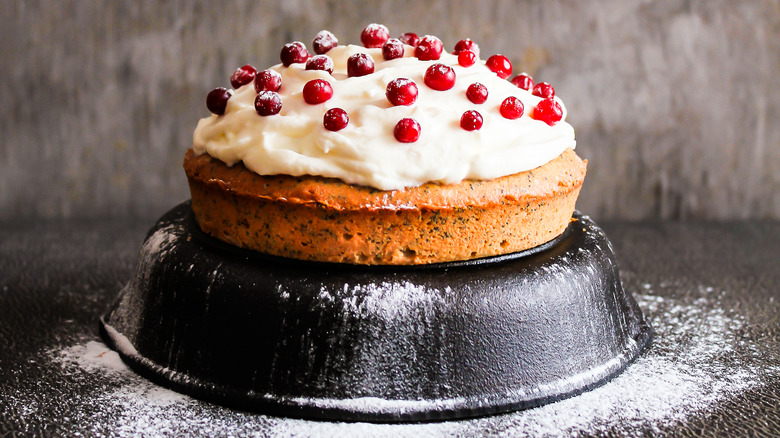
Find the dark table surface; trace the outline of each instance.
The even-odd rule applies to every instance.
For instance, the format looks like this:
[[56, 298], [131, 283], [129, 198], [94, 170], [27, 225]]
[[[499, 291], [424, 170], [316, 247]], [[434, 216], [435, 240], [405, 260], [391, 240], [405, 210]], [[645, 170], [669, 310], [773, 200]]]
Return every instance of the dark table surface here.
[[633, 293], [657, 333], [652, 347], [621, 375], [597, 389], [557, 403], [520, 412], [468, 420], [439, 423], [397, 425], [311, 421], [273, 417], [232, 410], [183, 396], [151, 384], [127, 369], [98, 338], [97, 320], [132, 274], [138, 249], [154, 219], [97, 221], [10, 221], [0, 225], [0, 435], [172, 436], [189, 435], [228, 436], [376, 436], [477, 435], [544, 436], [641, 435], [708, 436], [780, 435], [780, 221], [600, 223], [615, 247], [625, 287]]

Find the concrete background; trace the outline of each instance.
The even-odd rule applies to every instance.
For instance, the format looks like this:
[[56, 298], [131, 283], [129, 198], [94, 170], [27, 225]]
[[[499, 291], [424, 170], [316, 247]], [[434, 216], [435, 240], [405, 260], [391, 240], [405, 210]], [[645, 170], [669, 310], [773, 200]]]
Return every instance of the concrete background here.
[[449, 50], [459, 38], [469, 37], [479, 42], [484, 58], [495, 52], [507, 55], [516, 67], [552, 83], [569, 108], [569, 120], [576, 129], [579, 154], [591, 161], [578, 208], [598, 219], [689, 218], [780, 218], [780, 26], [780, 0], [562, 1], [429, 1], [424, 2], [291, 0], [283, 2], [236, 1], [227, 3], [184, 1], [0, 1], [0, 218], [28, 218], [156, 216], [189, 196], [180, 164], [198, 118], [206, 116], [205, 95], [211, 88], [227, 85], [230, 72], [247, 62], [261, 68], [278, 62], [279, 47], [292, 39], [309, 43], [318, 29], [330, 29], [344, 42], [359, 42], [359, 32], [368, 22], [384, 22], [394, 36], [406, 31], [439, 35]]

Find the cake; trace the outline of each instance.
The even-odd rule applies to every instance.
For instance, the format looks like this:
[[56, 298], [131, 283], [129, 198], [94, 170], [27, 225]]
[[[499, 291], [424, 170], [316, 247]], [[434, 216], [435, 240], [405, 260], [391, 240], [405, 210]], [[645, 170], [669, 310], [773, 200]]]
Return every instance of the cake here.
[[213, 114], [199, 121], [192, 145], [183, 162], [192, 195], [192, 210], [202, 231], [229, 244], [276, 256], [312, 261], [374, 265], [426, 264], [474, 259], [517, 252], [546, 243], [562, 233], [569, 224], [587, 167], [575, 152], [574, 130], [565, 120], [567, 110], [548, 82], [535, 83], [525, 72], [509, 80], [513, 66], [504, 55], [492, 55], [482, 62], [477, 44], [470, 40], [460, 40], [452, 53], [445, 52], [438, 37], [409, 34], [390, 39], [386, 26], [370, 25], [361, 33], [361, 45], [340, 45], [331, 32], [320, 31], [312, 42], [313, 56], [300, 41], [283, 46], [280, 56], [282, 63], [261, 72], [247, 64], [230, 76], [233, 89], [217, 88], [208, 93], [207, 106]]

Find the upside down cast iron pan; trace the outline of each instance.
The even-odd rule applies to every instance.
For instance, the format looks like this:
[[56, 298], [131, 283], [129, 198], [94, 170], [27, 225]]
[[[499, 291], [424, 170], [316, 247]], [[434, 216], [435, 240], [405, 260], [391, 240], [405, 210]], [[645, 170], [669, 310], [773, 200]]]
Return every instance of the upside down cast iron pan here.
[[160, 384], [201, 399], [266, 414], [352, 421], [426, 421], [470, 417], [533, 407], [582, 392], [600, 384], [622, 371], [649, 343], [652, 332], [631, 295], [623, 290], [611, 245], [598, 225], [577, 212], [565, 233], [550, 243], [521, 253], [462, 262], [413, 267], [369, 267], [299, 261], [268, 256], [227, 245], [200, 232], [188, 201], [167, 212], [148, 233], [140, 252], [136, 274], [100, 321], [101, 335], [135, 371]]

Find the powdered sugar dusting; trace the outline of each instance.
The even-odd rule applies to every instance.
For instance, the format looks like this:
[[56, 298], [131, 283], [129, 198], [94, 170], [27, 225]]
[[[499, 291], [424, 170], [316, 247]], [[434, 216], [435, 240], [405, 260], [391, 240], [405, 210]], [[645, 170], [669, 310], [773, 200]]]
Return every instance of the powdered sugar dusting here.
[[83, 345], [77, 345], [58, 351], [51, 353], [59, 356], [58, 359], [64, 369], [66, 365], [75, 363], [84, 370], [90, 372], [96, 370], [103, 370], [109, 372], [129, 372], [130, 370], [124, 363], [117, 353], [101, 342], [94, 341], [90, 341]]
[[[110, 319], [114, 325], [123, 329], [124, 336], [121, 337], [126, 340], [136, 338], [138, 327], [137, 322], [142, 320], [142, 315], [138, 314], [144, 306], [138, 295], [131, 292], [139, 289], [139, 285], [149, 283], [154, 267], [163, 264], [164, 259], [169, 256], [170, 252], [174, 249], [176, 241], [181, 234], [186, 232], [183, 225], [172, 223], [158, 228], [146, 238], [139, 253], [137, 272], [131, 281], [120, 293], [116, 298], [117, 302], [112, 312]], [[132, 348], [132, 344], [128, 341], [124, 345]]]
[[[194, 399], [157, 386], [129, 371], [115, 353], [99, 342], [91, 341], [52, 352], [47, 355], [69, 381], [86, 375], [106, 383], [105, 390], [77, 402], [81, 413], [93, 432], [108, 431], [116, 436], [182, 434], [194, 435], [319, 436], [381, 436], [480, 435], [486, 432], [516, 436], [561, 436], [611, 434], [637, 435], [659, 432], [661, 428], [705, 415], [720, 404], [780, 376], [780, 366], [761, 366], [749, 358], [761, 355], [762, 347], [740, 335], [748, 324], [738, 313], [725, 310], [718, 305], [719, 295], [711, 288], [698, 290], [698, 298], [670, 298], [653, 295], [653, 285], [645, 284], [643, 294], [635, 296], [656, 331], [655, 344], [621, 375], [605, 385], [575, 397], [537, 408], [503, 415], [454, 422], [400, 425], [311, 421], [263, 416], [224, 408]], [[392, 300], [392, 291], [386, 296], [354, 303], [358, 308], [381, 312], [387, 309], [378, 299]], [[11, 402], [25, 406], [20, 412], [34, 415], [35, 409], [28, 393], [11, 394]], [[420, 299], [424, 299], [422, 292], [399, 286], [397, 293], [420, 293]], [[354, 402], [379, 403], [383, 401], [365, 398]], [[326, 301], [328, 294], [325, 290], [320, 298]]]
[[174, 242], [179, 231], [181, 231], [181, 227], [176, 224], [170, 224], [159, 228], [150, 236], [146, 239], [140, 252], [141, 254], [148, 253], [155, 255], [166, 253]]
[[342, 291], [330, 291], [324, 286], [320, 291], [318, 296], [320, 303], [332, 303], [341, 300], [345, 313], [354, 315], [358, 314], [379, 316], [384, 320], [389, 322], [398, 317], [400, 313], [432, 309], [434, 303], [443, 303], [445, 296], [451, 294], [451, 287], [446, 287], [444, 291], [415, 284], [408, 281], [401, 282], [384, 282], [377, 284], [371, 284], [355, 286], [344, 284]]

